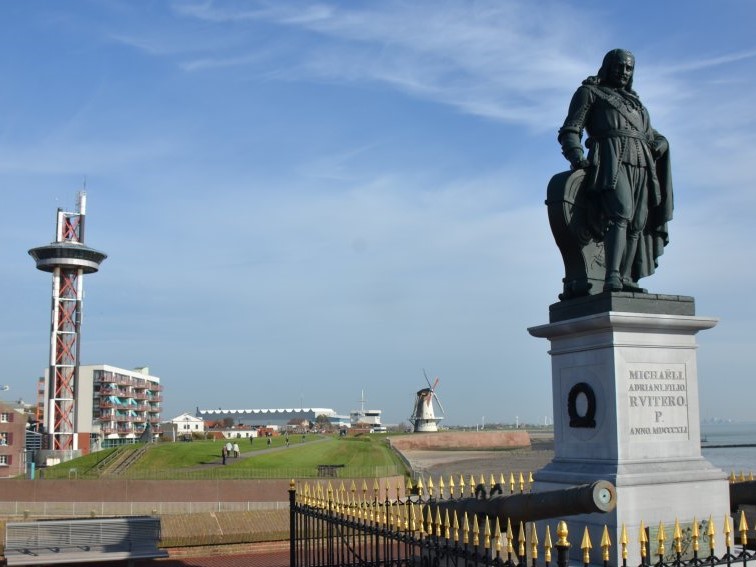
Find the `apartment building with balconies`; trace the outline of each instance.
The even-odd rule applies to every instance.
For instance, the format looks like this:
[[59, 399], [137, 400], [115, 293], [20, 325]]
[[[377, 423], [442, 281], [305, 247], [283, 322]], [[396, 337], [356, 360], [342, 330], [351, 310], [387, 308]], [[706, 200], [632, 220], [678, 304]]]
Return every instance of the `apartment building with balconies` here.
[[149, 374], [149, 368], [145, 367], [128, 370], [108, 365], [82, 365], [79, 369], [79, 384], [77, 390], [77, 403], [79, 431], [91, 430], [90, 445], [92, 450], [130, 443], [140, 440], [150, 440], [160, 434], [161, 409], [163, 398], [163, 388], [158, 377]]

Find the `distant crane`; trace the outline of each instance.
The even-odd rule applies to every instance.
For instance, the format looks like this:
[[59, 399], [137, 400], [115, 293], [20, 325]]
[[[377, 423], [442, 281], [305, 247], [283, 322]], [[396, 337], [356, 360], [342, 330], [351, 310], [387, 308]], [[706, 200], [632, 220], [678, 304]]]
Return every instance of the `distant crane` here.
[[445, 412], [436, 391], [439, 381], [437, 376], [432, 384], [424, 368], [423, 373], [429, 387], [421, 389], [417, 392], [412, 415], [408, 420], [414, 425], [414, 432], [418, 433], [427, 432], [434, 432], [438, 431], [438, 422], [444, 417], [437, 417], [434, 410], [434, 399], [442, 413], [446, 413]]

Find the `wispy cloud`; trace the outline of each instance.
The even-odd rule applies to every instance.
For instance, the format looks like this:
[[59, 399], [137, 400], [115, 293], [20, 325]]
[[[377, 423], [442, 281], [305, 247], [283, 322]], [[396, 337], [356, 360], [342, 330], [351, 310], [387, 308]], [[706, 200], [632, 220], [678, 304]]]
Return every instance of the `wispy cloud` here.
[[[310, 80], [376, 83], [412, 96], [452, 106], [462, 112], [542, 129], [544, 112], [551, 117], [555, 94], [563, 95], [557, 86], [572, 82], [575, 75], [589, 72], [579, 53], [591, 53], [589, 39], [576, 49], [572, 35], [567, 30], [578, 23], [578, 15], [555, 2], [536, 10], [526, 2], [479, 2], [473, 11], [462, 5], [427, 2], [409, 3], [391, 2], [365, 7], [324, 3], [259, 3], [251, 9], [248, 4], [176, 4], [173, 9], [183, 17], [215, 25], [232, 23], [246, 30], [251, 40], [228, 51], [209, 48], [202, 57], [180, 61], [181, 68], [191, 71], [243, 66], [250, 72], [285, 80]], [[268, 51], [278, 44], [279, 53], [267, 59], [268, 69], [254, 66], [263, 60], [255, 52], [260, 49], [254, 30], [258, 24], [276, 25], [281, 33], [265, 44]], [[585, 11], [579, 15], [579, 26], [590, 26], [591, 14]], [[144, 49], [162, 50], [145, 41]], [[198, 41], [191, 42], [191, 52], [197, 53]], [[318, 38], [317, 42], [307, 40], [308, 35]]]
[[719, 56], [700, 59], [692, 61], [684, 61], [680, 64], [673, 65], [668, 68], [669, 73], [682, 73], [726, 66], [735, 63], [756, 58], [756, 50], [750, 50], [723, 54]]

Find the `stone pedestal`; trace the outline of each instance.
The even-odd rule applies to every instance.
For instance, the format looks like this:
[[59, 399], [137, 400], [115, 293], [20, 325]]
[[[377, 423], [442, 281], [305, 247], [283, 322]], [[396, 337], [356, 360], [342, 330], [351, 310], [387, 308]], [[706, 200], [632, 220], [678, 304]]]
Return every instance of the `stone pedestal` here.
[[[599, 564], [602, 528], [608, 525], [613, 551], [612, 564], [621, 564], [619, 541], [623, 524], [628, 531], [630, 563], [639, 563], [639, 530], [641, 522], [654, 532], [662, 521], [665, 525], [667, 551], [671, 548], [672, 527], [676, 518], [685, 530], [695, 518], [700, 522], [713, 516], [719, 534], [730, 505], [726, 474], [701, 457], [700, 426], [695, 334], [716, 325], [716, 319], [695, 316], [692, 298], [621, 293], [606, 293], [572, 303], [564, 302], [551, 307], [551, 323], [528, 329], [532, 336], [549, 339], [551, 346], [555, 448], [555, 459], [535, 475], [534, 490], [552, 490], [602, 479], [612, 482], [617, 489], [617, 506], [614, 512], [566, 518], [569, 526], [579, 527], [580, 533], [571, 532], [572, 554], [578, 559], [583, 526], [588, 525], [593, 546], [592, 561]], [[653, 554], [658, 546], [652, 536], [648, 551]]]

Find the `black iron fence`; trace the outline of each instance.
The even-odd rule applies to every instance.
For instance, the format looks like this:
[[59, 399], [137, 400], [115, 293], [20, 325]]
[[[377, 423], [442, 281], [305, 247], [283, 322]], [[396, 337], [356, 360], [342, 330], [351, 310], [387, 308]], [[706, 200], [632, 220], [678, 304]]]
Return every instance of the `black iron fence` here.
[[[566, 521], [559, 521], [553, 535], [549, 526], [532, 522], [501, 525], [496, 517], [479, 520], [479, 515], [458, 514], [453, 507], [442, 505], [467, 495], [444, 494], [439, 489], [434, 497], [432, 488], [395, 486], [394, 490], [374, 484], [371, 492], [365, 483], [359, 490], [354, 484], [347, 490], [342, 482], [336, 490], [331, 482], [305, 483], [297, 487], [292, 480], [290, 491], [290, 567], [372, 566], [379, 567], [482, 567], [547, 567], [555, 563], [560, 567], [575, 563], [570, 557], [570, 549], [579, 546], [583, 565], [659, 567], [708, 567], [746, 565], [756, 560], [756, 551], [749, 550], [748, 527], [745, 516], [741, 511], [736, 527], [727, 516], [722, 527], [717, 528], [713, 520], [692, 523], [689, 529], [681, 529], [678, 523], [649, 530], [641, 525], [639, 542], [629, 542], [624, 527], [619, 542], [612, 543], [606, 527], [601, 542], [591, 543], [587, 527], [574, 538]], [[519, 489], [524, 492], [526, 487], [521, 478]]]

